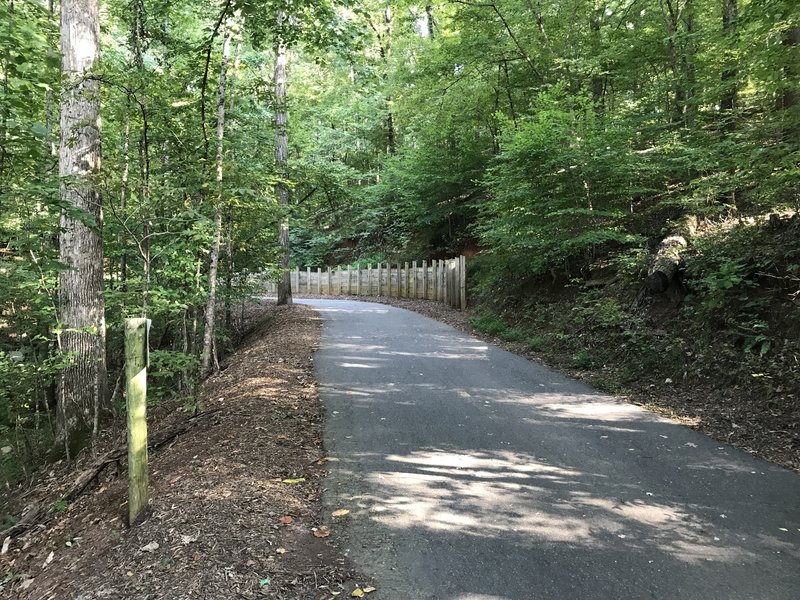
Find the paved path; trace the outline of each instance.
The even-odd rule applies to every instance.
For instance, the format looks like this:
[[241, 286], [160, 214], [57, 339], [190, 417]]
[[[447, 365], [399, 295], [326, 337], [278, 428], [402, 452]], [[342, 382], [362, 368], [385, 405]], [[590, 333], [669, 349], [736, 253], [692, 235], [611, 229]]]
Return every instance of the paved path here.
[[800, 477], [679, 426], [415, 313], [378, 304], [330, 300], [298, 300], [316, 307], [325, 321], [321, 348], [315, 358], [327, 417], [325, 444], [332, 461], [325, 502], [328, 511], [348, 507], [350, 516], [334, 525], [334, 534], [361, 571], [374, 576], [379, 589], [370, 600], [699, 599], [800, 599]]

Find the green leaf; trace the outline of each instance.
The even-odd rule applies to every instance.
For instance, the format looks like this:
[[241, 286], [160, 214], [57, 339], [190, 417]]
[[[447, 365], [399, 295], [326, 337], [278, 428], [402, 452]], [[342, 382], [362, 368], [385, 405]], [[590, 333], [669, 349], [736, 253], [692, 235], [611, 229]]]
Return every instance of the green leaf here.
[[33, 135], [40, 138], [44, 138], [48, 134], [48, 130], [46, 126], [40, 123], [36, 123], [30, 128]]

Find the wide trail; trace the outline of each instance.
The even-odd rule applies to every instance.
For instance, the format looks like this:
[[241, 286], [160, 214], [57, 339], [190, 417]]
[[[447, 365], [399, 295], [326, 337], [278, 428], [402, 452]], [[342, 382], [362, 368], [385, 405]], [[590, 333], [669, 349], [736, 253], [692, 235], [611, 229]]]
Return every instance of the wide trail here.
[[315, 307], [324, 319], [323, 339], [315, 360], [326, 415], [325, 446], [332, 459], [325, 500], [327, 512], [346, 507], [351, 513], [334, 526], [339, 542], [360, 570], [378, 581], [372, 600], [515, 600], [633, 598], [720, 600], [800, 598], [800, 476], [725, 445], [415, 313], [375, 303], [335, 300], [298, 300]]

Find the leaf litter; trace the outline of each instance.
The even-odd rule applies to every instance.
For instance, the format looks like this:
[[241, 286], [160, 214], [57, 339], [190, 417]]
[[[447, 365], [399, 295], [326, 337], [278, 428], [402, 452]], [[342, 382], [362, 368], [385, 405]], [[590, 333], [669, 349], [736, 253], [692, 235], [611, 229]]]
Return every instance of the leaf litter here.
[[[109, 469], [68, 507], [46, 524], [3, 542], [3, 564], [24, 575], [4, 590], [21, 600], [55, 597], [88, 600], [104, 598], [224, 598], [329, 599], [353, 589], [345, 583], [357, 579], [346, 557], [330, 542], [331, 530], [322, 525], [320, 500], [326, 460], [321, 444], [321, 413], [311, 355], [318, 346], [321, 322], [313, 309], [299, 305], [284, 307], [263, 303], [245, 307], [253, 326], [236, 353], [222, 360], [222, 371], [207, 380], [195, 400], [204, 404], [205, 410], [217, 412], [150, 455], [151, 499], [148, 518], [132, 530], [126, 527], [127, 476], [125, 463]], [[74, 482], [75, 472], [57, 464], [50, 476], [40, 477], [41, 486], [19, 491], [20, 510], [29, 502], [52, 504]], [[183, 397], [156, 406], [147, 416], [151, 433], [187, 420]], [[49, 554], [60, 547], [63, 555], [54, 560]], [[119, 441], [108, 439], [109, 450]], [[115, 433], [124, 439], [124, 429]]]

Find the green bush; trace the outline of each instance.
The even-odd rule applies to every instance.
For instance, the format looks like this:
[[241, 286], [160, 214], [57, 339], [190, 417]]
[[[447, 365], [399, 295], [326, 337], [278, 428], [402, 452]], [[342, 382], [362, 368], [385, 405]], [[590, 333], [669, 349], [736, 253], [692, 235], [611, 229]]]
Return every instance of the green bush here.
[[506, 331], [507, 327], [506, 325], [499, 316], [488, 311], [485, 311], [469, 319], [470, 324], [478, 330], [489, 335], [499, 335]]
[[167, 397], [172, 394], [181, 380], [194, 382], [199, 375], [199, 359], [195, 356], [178, 351], [166, 350], [155, 350], [150, 352], [150, 364], [148, 375], [151, 382], [148, 389], [148, 395], [151, 400], [157, 401]]
[[582, 349], [573, 355], [572, 359], [572, 363], [575, 368], [582, 369], [593, 369], [596, 364], [595, 360], [589, 351]]
[[589, 292], [581, 296], [579, 304], [572, 308], [572, 317], [579, 323], [583, 323], [593, 326], [607, 328], [617, 328], [625, 323], [629, 320], [629, 316], [615, 298], [605, 297], [598, 297], [597, 293], [593, 292]]
[[504, 340], [510, 342], [520, 342], [525, 340], [526, 336], [524, 332], [516, 328], [507, 328], [506, 330], [500, 333], [500, 337]]
[[544, 352], [548, 347], [547, 339], [542, 336], [535, 336], [527, 339], [526, 344], [531, 351], [540, 352]]

